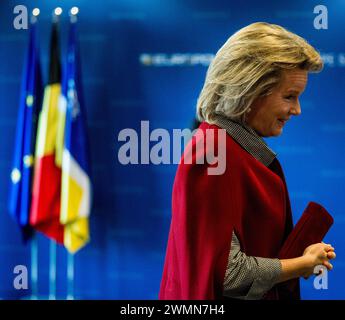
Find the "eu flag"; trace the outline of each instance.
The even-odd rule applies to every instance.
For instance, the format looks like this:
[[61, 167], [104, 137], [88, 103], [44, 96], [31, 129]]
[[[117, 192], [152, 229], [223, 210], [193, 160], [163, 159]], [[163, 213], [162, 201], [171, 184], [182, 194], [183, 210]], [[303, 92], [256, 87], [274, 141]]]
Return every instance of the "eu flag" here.
[[25, 241], [30, 236], [32, 230], [29, 225], [29, 220], [31, 200], [33, 170], [35, 145], [38, 117], [41, 108], [43, 91], [38, 44], [37, 41], [37, 30], [36, 21], [33, 21], [30, 26], [29, 37], [29, 43], [23, 72], [19, 107], [15, 141], [13, 162], [11, 174], [11, 185], [9, 199], [9, 212], [22, 229]]

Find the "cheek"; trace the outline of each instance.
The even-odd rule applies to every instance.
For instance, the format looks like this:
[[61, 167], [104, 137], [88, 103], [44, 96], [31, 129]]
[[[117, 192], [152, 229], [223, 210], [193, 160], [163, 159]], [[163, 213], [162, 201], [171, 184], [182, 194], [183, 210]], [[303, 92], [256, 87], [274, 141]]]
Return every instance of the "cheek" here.
[[280, 118], [285, 118], [288, 113], [289, 113], [290, 107], [289, 103], [284, 101], [281, 101], [275, 105], [270, 111], [270, 116], [272, 120], [276, 120]]
[[290, 106], [289, 103], [279, 96], [277, 95], [271, 95], [262, 100], [257, 109], [256, 108], [256, 113], [253, 118], [253, 123], [256, 128], [260, 128], [261, 132], [269, 132], [273, 129], [275, 130], [279, 124], [278, 119], [286, 116], [289, 111]]
[[290, 103], [292, 103], [283, 99], [281, 99], [281, 101], [277, 104], [276, 109], [277, 114], [284, 114], [288, 113], [288, 112], [290, 109]]
[[279, 127], [280, 129], [280, 124], [278, 121], [279, 118], [285, 118], [288, 112], [289, 108], [288, 104], [284, 102], [280, 102], [273, 105], [271, 105], [270, 108], [266, 109], [266, 112], [263, 112], [261, 120], [265, 128], [264, 130], [267, 131], [272, 132], [270, 131], [275, 130]]

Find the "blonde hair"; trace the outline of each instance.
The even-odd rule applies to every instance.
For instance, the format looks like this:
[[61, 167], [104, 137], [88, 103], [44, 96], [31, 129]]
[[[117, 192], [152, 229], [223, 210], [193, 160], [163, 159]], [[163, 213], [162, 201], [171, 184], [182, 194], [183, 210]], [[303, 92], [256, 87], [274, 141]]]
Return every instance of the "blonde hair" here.
[[323, 62], [318, 52], [301, 37], [277, 25], [261, 22], [257, 22], [244, 27], [231, 36], [219, 50], [209, 66], [204, 85], [197, 102], [197, 116], [200, 121], [212, 122], [216, 114], [220, 114], [230, 118], [243, 120], [246, 112], [256, 98], [262, 96], [269, 95], [280, 80], [284, 69], [300, 68], [309, 72], [320, 72], [323, 67]]

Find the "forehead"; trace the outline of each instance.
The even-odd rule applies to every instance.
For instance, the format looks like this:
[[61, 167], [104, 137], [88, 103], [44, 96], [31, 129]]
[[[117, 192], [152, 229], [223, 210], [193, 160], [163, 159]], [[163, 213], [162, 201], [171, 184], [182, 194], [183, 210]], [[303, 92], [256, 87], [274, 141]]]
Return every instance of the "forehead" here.
[[282, 90], [291, 90], [302, 91], [304, 90], [307, 83], [308, 76], [308, 72], [304, 70], [298, 69], [295, 69], [291, 70], [284, 70], [283, 73], [281, 81], [280, 86]]

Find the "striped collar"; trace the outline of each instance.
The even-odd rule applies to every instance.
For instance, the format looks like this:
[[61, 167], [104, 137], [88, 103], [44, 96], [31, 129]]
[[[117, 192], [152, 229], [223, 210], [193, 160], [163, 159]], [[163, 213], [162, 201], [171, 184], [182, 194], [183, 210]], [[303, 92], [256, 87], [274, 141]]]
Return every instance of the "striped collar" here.
[[269, 166], [276, 157], [277, 154], [269, 148], [265, 141], [249, 126], [231, 119], [225, 117], [220, 115], [217, 115], [214, 121], [215, 124], [222, 128], [226, 130], [229, 135], [235, 140], [248, 152], [255, 158], [267, 167]]

